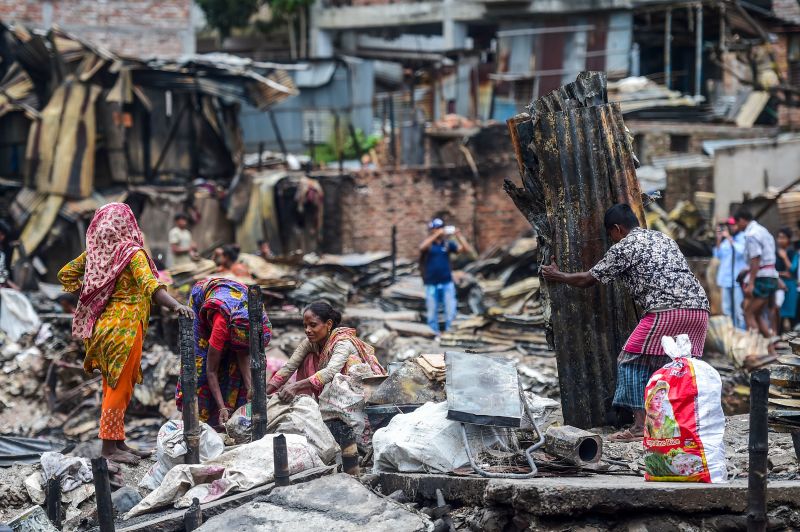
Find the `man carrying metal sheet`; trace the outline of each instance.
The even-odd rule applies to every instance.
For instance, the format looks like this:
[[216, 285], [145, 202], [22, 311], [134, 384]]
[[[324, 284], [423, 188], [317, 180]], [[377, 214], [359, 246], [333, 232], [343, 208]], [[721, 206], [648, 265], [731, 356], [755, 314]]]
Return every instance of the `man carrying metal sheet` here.
[[599, 262], [587, 272], [569, 273], [560, 271], [553, 256], [550, 265], [541, 267], [542, 276], [550, 282], [561, 282], [575, 287], [588, 288], [600, 283], [607, 284], [617, 278], [624, 284], [638, 306], [644, 310], [644, 315], [628, 339], [618, 358], [617, 384], [613, 404], [634, 411], [634, 425], [609, 436], [609, 441], [633, 441], [642, 439], [645, 419], [644, 402], [644, 391], [651, 374], [671, 361], [661, 346], [661, 337], [688, 334], [692, 344], [692, 356], [702, 356], [709, 315], [709, 302], [702, 287], [690, 269], [676, 242], [662, 233], [641, 228], [634, 212], [628, 204], [615, 204], [605, 213], [604, 224], [609, 237], [614, 243]]

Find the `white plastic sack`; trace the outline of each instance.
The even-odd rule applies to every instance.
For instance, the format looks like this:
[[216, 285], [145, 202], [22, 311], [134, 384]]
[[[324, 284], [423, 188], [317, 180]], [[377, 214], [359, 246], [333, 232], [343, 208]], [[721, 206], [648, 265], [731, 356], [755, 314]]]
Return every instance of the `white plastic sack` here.
[[360, 378], [353, 376], [337, 374], [331, 382], [325, 386], [319, 397], [319, 410], [324, 421], [339, 420], [350, 426], [360, 444], [368, 444], [364, 440], [367, 419], [365, 411], [365, 393]]
[[[184, 463], [184, 457], [187, 452], [184, 436], [182, 420], [170, 420], [161, 427], [157, 436], [156, 457], [157, 459], [139, 483], [139, 487], [154, 490], [160, 486], [166, 474], [175, 466]], [[201, 432], [199, 446], [200, 462], [204, 463], [221, 455], [224, 450], [224, 443], [220, 435], [205, 423], [200, 423]]]
[[[455, 469], [469, 465], [469, 460], [465, 450], [460, 422], [447, 419], [447, 402], [436, 403], [428, 402], [416, 410], [407, 414], [399, 414], [393, 418], [387, 426], [376, 431], [373, 437], [374, 464], [372, 472], [436, 472], [449, 473]], [[486, 434], [490, 432], [486, 427], [466, 425], [468, 438], [473, 439], [483, 437], [482, 446], [487, 447], [507, 447], [502, 431], [496, 430], [492, 432], [491, 441], [486, 441]]]
[[[304, 436], [307, 440], [316, 450], [324, 463], [329, 464], [333, 462], [339, 449], [338, 445], [322, 419], [318, 405], [309, 395], [297, 395], [291, 403], [284, 403], [279, 400], [278, 395], [274, 394], [269, 399], [267, 407], [268, 424], [267, 429], [267, 434], [293, 434]], [[251, 404], [247, 404], [234, 411], [226, 425], [226, 430], [229, 436], [237, 443], [248, 443], [252, 438]]]
[[16, 342], [19, 338], [25, 334], [36, 332], [41, 325], [41, 321], [30, 302], [24, 294], [17, 290], [6, 288], [0, 288], [0, 328], [8, 337], [12, 342]]
[[[202, 505], [221, 498], [230, 493], [247, 491], [274, 480], [273, 447], [273, 435], [268, 435], [257, 441], [234, 448], [211, 460], [198, 465], [178, 464], [166, 474], [161, 485], [124, 516], [125, 520], [172, 504], [179, 508], [188, 507], [193, 497], [197, 497]], [[292, 434], [286, 434], [289, 474], [296, 474], [308, 469], [324, 466], [316, 451], [304, 437]]]
[[652, 374], [645, 390], [645, 419], [644, 438], [646, 481], [676, 481], [720, 483], [727, 480], [726, 459], [723, 439], [724, 435], [725, 419], [721, 404], [721, 379], [717, 371], [708, 364], [691, 356], [691, 342], [686, 334], [674, 338], [662, 337], [662, 346], [673, 361]]

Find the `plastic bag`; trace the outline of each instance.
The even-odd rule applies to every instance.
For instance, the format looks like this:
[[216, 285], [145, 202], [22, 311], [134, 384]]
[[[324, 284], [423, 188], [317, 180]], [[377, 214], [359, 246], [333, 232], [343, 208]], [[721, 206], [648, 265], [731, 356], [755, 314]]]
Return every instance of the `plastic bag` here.
[[25, 334], [36, 332], [41, 325], [41, 321], [27, 297], [20, 291], [8, 288], [0, 288], [0, 328], [8, 337], [13, 343], [18, 340]]
[[662, 347], [673, 360], [652, 375], [645, 389], [645, 415], [644, 442], [646, 474], [645, 479], [649, 481], [676, 481], [716, 483], [727, 481], [727, 475], [724, 442], [725, 419], [721, 404], [721, 379], [717, 371], [708, 364], [691, 356], [691, 343], [687, 335], [680, 335], [675, 339], [666, 336], [662, 338]]
[[[187, 452], [184, 436], [182, 420], [170, 420], [161, 427], [157, 436], [156, 461], [139, 483], [139, 487], [154, 490], [160, 486], [165, 476], [174, 466], [184, 463], [184, 456]], [[220, 456], [224, 450], [224, 443], [220, 435], [207, 424], [201, 422], [200, 426], [201, 430], [199, 446], [200, 461], [202, 463]]]
[[[457, 421], [447, 419], [448, 407], [447, 402], [437, 403], [428, 402], [409, 414], [399, 414], [392, 418], [388, 426], [375, 431], [373, 438], [374, 461], [373, 472], [377, 473], [386, 471], [411, 472], [438, 472], [447, 473], [470, 464], [464, 445], [461, 424]], [[507, 448], [507, 441], [503, 430], [466, 424], [467, 436], [471, 441], [480, 439], [484, 448]]]
[[[318, 406], [314, 399], [306, 395], [297, 395], [291, 403], [282, 403], [276, 394], [269, 398], [267, 409], [268, 424], [267, 429], [267, 434], [294, 434], [304, 436], [311, 445], [316, 449], [319, 456], [324, 463], [328, 464], [333, 462], [339, 449], [338, 445], [322, 419]], [[227, 433], [237, 443], [246, 443], [252, 440], [252, 415], [251, 404], [248, 403], [235, 411], [225, 425]]]
[[[353, 431], [360, 445], [369, 445], [370, 435], [368, 422], [365, 410], [365, 391], [360, 378], [356, 373], [347, 375], [337, 374], [331, 382], [325, 386], [319, 397], [319, 408], [323, 421], [340, 420], [349, 426]], [[359, 364], [354, 367], [363, 366], [369, 369], [366, 364]]]

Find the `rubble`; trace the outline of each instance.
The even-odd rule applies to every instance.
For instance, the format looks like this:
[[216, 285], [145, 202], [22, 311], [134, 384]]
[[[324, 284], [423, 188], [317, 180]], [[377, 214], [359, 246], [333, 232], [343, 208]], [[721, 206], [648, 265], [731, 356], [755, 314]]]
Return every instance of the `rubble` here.
[[299, 485], [274, 489], [270, 495], [208, 520], [197, 532], [211, 532], [219, 530], [262, 532], [308, 530], [360, 531], [365, 529], [386, 532], [399, 530], [413, 532], [429, 532], [433, 530], [433, 524], [428, 518], [399, 504], [392, 499], [381, 497], [371, 492], [355, 479], [345, 474], [324, 477]]

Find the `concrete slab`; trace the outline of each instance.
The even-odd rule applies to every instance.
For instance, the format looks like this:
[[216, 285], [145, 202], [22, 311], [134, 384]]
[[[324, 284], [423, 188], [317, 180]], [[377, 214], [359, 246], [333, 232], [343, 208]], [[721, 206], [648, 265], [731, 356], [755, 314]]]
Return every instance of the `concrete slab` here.
[[[435, 489], [441, 489], [447, 501], [466, 505], [510, 507], [518, 511], [540, 516], [573, 516], [586, 513], [603, 514], [614, 514], [621, 511], [646, 512], [698, 512], [728, 514], [742, 513], [746, 508], [747, 483], [743, 480], [722, 484], [666, 483], [645, 482], [643, 478], [624, 476], [602, 476], [545, 478], [526, 480], [510, 480], [416, 474], [384, 473], [379, 475], [378, 483], [385, 494], [401, 489], [410, 497], [435, 498]], [[777, 481], [768, 485], [768, 507], [800, 505], [800, 481]]]
[[233, 532], [295, 532], [303, 530], [312, 530], [346, 532], [359, 532], [363, 530], [378, 532], [406, 531], [411, 532], [431, 532], [434, 524], [425, 516], [412, 511], [393, 500], [376, 495], [366, 488], [354, 478], [344, 473], [317, 479], [306, 483], [274, 489], [271, 494], [255, 502], [250, 502], [211, 519], [198, 528], [196, 532], [218, 532], [223, 530]]

